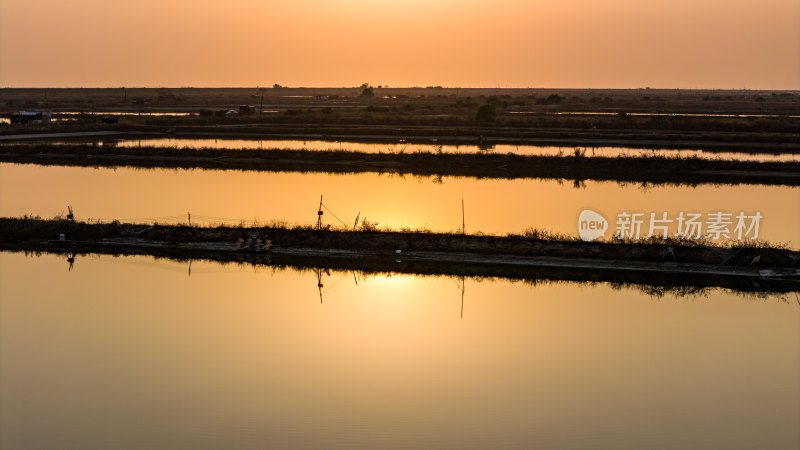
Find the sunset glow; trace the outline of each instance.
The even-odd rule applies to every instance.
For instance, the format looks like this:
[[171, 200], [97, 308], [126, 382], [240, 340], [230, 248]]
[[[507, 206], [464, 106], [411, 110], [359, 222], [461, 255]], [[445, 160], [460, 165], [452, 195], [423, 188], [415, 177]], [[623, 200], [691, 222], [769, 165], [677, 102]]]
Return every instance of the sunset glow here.
[[307, 0], [289, 2], [242, 0], [219, 2], [193, 0], [117, 2], [95, 0], [45, 1], [1, 0], [0, 5], [0, 87], [205, 86], [263, 86], [278, 83], [290, 86], [352, 86], [367, 82], [399, 87], [428, 85], [498, 87], [621, 87], [800, 89], [800, 4], [794, 0], [775, 0], [736, 2], [717, 0], [598, 1], [582, 0], [500, 0], [492, 2], [442, 0], [381, 2], [353, 0], [335, 2]]
[[0, 449], [438, 449], [719, 448], [800, 449], [800, 16], [800, 0], [0, 0]]

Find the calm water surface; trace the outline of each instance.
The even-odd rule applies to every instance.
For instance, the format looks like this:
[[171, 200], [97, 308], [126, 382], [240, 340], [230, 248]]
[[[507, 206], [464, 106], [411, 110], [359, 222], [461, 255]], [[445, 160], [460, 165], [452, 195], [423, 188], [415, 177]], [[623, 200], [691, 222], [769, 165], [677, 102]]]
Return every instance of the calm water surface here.
[[275, 140], [225, 139], [156, 138], [152, 139], [121, 139], [112, 143], [119, 147], [131, 147], [146, 146], [166, 148], [176, 147], [182, 148], [253, 149], [283, 149], [316, 151], [333, 150], [344, 150], [371, 153], [427, 152], [458, 153], [491, 153], [548, 156], [572, 156], [578, 149], [585, 157], [648, 156], [657, 156], [710, 159], [726, 159], [746, 161], [800, 161], [800, 153], [748, 153], [724, 151], [720, 152], [694, 149], [654, 149], [630, 147], [596, 147], [516, 145], [502, 144], [470, 145], [449, 145], [410, 143], [376, 143], [338, 142], [322, 140]]
[[[193, 223], [202, 224], [284, 221], [290, 224], [310, 225], [316, 222], [320, 195], [324, 195], [324, 222], [335, 227], [352, 227], [357, 216], [388, 227], [426, 228], [437, 231], [461, 230], [461, 199], [465, 201], [467, 232], [519, 233], [530, 227], [577, 236], [577, 222], [580, 211], [588, 208], [603, 214], [611, 224], [606, 237], [613, 235], [617, 215], [623, 212], [646, 213], [642, 234], [649, 232], [650, 213], [675, 219], [680, 212], [708, 214], [719, 211], [731, 213], [762, 214], [758, 238], [800, 246], [800, 189], [796, 187], [755, 185], [642, 185], [587, 181], [577, 187], [570, 181], [535, 179], [502, 180], [447, 177], [441, 178], [384, 175], [368, 173], [351, 175], [254, 172], [210, 170], [81, 168], [0, 163], [0, 216], [19, 216], [32, 213], [47, 218], [66, 212], [67, 205], [72, 205], [79, 219], [93, 219], [145, 222], [186, 223], [190, 211]], [[677, 224], [673, 222], [668, 233], [677, 232]]]
[[[172, 138], [143, 138], [137, 139], [115, 138], [99, 141], [91, 140], [47, 141], [54, 145], [74, 144], [82, 142], [107, 147], [133, 148], [140, 147], [173, 148], [188, 148], [195, 149], [208, 148], [234, 150], [245, 149], [274, 149], [320, 151], [340, 150], [370, 153], [410, 153], [414, 152], [451, 153], [484, 153], [513, 154], [543, 156], [573, 156], [577, 150], [585, 157], [613, 157], [624, 156], [629, 157], [652, 156], [693, 158], [716, 160], [759, 161], [800, 161], [800, 151], [782, 151], [758, 153], [693, 149], [655, 149], [640, 147], [620, 147], [608, 146], [594, 147], [572, 146], [513, 145], [509, 144], [451, 145], [398, 142], [370, 143], [346, 141], [286, 139]], [[13, 145], [28, 144], [42, 144], [35, 141], [14, 142]]]
[[800, 307], [794, 297], [753, 297], [716, 289], [698, 297], [650, 297], [635, 289], [597, 285], [466, 280], [463, 319], [458, 278], [381, 274], [368, 276], [337, 271], [325, 276], [322, 304], [314, 271], [278, 270], [195, 261], [189, 276], [188, 264], [145, 257], [79, 256], [71, 272], [63, 255], [35, 257], [5, 252], [0, 253], [0, 442], [3, 449], [210, 448], [746, 448], [797, 449], [800, 418]]

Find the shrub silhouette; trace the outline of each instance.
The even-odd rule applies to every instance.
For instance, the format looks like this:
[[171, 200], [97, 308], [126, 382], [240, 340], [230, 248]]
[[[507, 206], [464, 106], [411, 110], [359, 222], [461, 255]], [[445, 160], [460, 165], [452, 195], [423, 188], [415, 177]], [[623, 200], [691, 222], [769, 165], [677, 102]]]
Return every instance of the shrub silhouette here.
[[551, 95], [547, 97], [547, 104], [561, 104], [562, 100], [561, 96], [557, 94], [551, 94]]
[[496, 109], [494, 105], [489, 104], [486, 104], [479, 106], [479, 107], [476, 113], [476, 120], [483, 121], [489, 121], [493, 120], [496, 114]]

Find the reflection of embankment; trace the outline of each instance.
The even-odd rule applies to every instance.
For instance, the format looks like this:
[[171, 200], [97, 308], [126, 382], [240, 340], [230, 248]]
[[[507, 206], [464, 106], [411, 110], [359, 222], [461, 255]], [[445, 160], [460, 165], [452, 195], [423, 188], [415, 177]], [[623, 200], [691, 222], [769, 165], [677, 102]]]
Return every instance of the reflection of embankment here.
[[[74, 264], [80, 266], [80, 256], [97, 255], [127, 256], [142, 255], [185, 262], [198, 261], [209, 261], [224, 265], [231, 264], [268, 267], [275, 271], [294, 270], [334, 276], [352, 274], [358, 280], [379, 276], [402, 274], [429, 277], [449, 277], [460, 279], [465, 277], [474, 281], [506, 280], [513, 282], [522, 282], [532, 286], [571, 283], [582, 285], [608, 284], [617, 289], [634, 289], [655, 298], [669, 295], [677, 297], [689, 297], [704, 296], [714, 289], [725, 289], [749, 298], [768, 298], [776, 296], [785, 301], [794, 301], [800, 289], [800, 283], [785, 279], [757, 279], [746, 277], [694, 274], [668, 274], [629, 272], [624, 270], [603, 270], [562, 267], [523, 267], [507, 265], [470, 264], [424, 261], [402, 258], [363, 256], [300, 256], [227, 252], [194, 249], [116, 245], [82, 245], [78, 248], [61, 250], [29, 243], [21, 244], [10, 244], [0, 243], [0, 251], [22, 252], [34, 256], [49, 252], [64, 254], [71, 271]], [[782, 294], [795, 294], [786, 298]]]
[[[506, 278], [531, 280], [540, 278], [562, 280], [647, 284], [657, 290], [673, 287], [699, 287], [718, 286], [744, 291], [800, 291], [800, 252], [774, 248], [754, 247], [714, 247], [685, 244], [603, 243], [547, 240], [517, 236], [490, 236], [411, 232], [315, 230], [308, 228], [254, 228], [127, 225], [118, 223], [87, 224], [61, 220], [10, 219], [2, 218], [0, 228], [4, 249], [45, 250], [41, 240], [54, 238], [63, 233], [70, 244], [61, 248], [56, 241], [55, 251], [146, 254], [177, 258], [280, 264], [315, 267], [319, 266], [355, 270]], [[273, 244], [269, 251], [248, 248], [246, 243], [250, 240]]]
[[520, 178], [549, 178], [583, 180], [610, 180], [644, 182], [704, 183], [749, 183], [791, 185], [800, 185], [800, 162], [767, 162], [658, 157], [584, 157], [578, 152], [572, 156], [539, 156], [504, 154], [372, 153], [344, 151], [262, 150], [235, 150], [144, 147], [107, 149], [84, 144], [53, 147], [48, 145], [5, 145], [0, 148], [0, 161], [8, 162], [99, 167], [162, 167], [243, 170], [349, 173], [370, 172], [391, 172], [433, 176], [460, 176], [509, 179]]

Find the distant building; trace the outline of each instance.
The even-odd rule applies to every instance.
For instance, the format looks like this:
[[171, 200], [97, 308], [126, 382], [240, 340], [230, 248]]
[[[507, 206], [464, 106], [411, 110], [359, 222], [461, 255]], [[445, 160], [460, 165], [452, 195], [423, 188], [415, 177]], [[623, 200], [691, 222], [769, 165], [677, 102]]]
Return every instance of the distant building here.
[[21, 124], [34, 123], [32, 124], [48, 123], [51, 121], [52, 115], [50, 111], [21, 111], [10, 114], [10, 124]]

